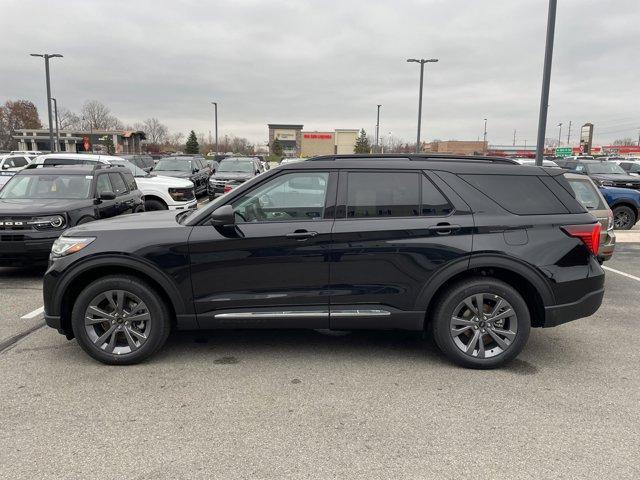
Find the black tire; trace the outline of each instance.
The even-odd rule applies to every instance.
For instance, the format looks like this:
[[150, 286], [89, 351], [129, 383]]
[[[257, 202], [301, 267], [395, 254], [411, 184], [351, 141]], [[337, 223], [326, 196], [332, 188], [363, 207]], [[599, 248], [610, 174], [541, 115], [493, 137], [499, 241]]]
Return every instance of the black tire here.
[[614, 228], [617, 230], [627, 230], [632, 229], [636, 222], [636, 214], [633, 209], [625, 205], [621, 205], [613, 208], [613, 212], [614, 220]]
[[[145, 282], [135, 277], [127, 275], [110, 275], [95, 281], [85, 288], [78, 296], [72, 310], [72, 328], [76, 339], [85, 352], [95, 359], [105, 364], [118, 365], [126, 365], [139, 363], [155, 353], [165, 342], [170, 332], [171, 314], [160, 294]], [[85, 324], [85, 318], [90, 303], [103, 293], [111, 290], [117, 290], [126, 292], [139, 298], [147, 308], [149, 316], [149, 329], [147, 337], [143, 344], [136, 350], [124, 354], [109, 353], [98, 346], [90, 337]], [[124, 332], [119, 336], [121, 343], [125, 343]]]
[[149, 200], [145, 200], [145, 211], [151, 211], [168, 210], [168, 209], [167, 205], [163, 202], [159, 200], [155, 199], [147, 199]]
[[145, 206], [143, 205], [139, 205], [134, 209], [134, 213], [141, 213], [145, 211]]
[[[430, 326], [436, 343], [445, 356], [458, 365], [469, 368], [486, 369], [498, 367], [510, 361], [520, 353], [528, 339], [531, 326], [530, 315], [528, 307], [521, 295], [512, 287], [503, 281], [489, 277], [476, 277], [454, 284], [440, 296], [437, 305], [430, 318], [431, 322]], [[462, 351], [462, 347], [457, 344], [452, 333], [453, 316], [457, 316], [457, 310], [464, 300], [478, 294], [487, 294], [487, 303], [493, 300], [494, 296], [499, 296], [511, 306], [515, 315], [502, 322], [515, 322], [515, 337], [504, 351], [493, 356], [485, 358], [478, 358], [479, 352], [474, 356], [475, 350], [468, 354]], [[488, 331], [495, 326], [488, 321], [486, 328], [483, 320], [481, 328], [479, 322], [463, 335], [469, 336], [478, 335], [484, 351], [485, 339], [491, 344], [496, 343]], [[496, 348], [485, 352], [489, 353], [500, 349]], [[500, 330], [491, 329], [493, 333]], [[458, 342], [462, 335], [458, 334]], [[480, 331], [488, 333], [483, 335]]]

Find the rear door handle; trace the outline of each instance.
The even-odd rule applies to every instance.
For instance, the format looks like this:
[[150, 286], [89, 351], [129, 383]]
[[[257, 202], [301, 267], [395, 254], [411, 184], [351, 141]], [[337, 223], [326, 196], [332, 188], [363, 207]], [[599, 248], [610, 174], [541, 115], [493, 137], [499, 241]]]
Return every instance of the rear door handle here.
[[313, 231], [301, 230], [297, 230], [293, 232], [285, 235], [287, 236], [285, 237], [301, 240], [306, 240], [306, 239], [314, 237], [318, 235], [318, 232]]
[[446, 235], [450, 234], [455, 231], [457, 231], [461, 228], [460, 225], [455, 225], [443, 222], [436, 225], [428, 227], [429, 230], [435, 232], [439, 235]]

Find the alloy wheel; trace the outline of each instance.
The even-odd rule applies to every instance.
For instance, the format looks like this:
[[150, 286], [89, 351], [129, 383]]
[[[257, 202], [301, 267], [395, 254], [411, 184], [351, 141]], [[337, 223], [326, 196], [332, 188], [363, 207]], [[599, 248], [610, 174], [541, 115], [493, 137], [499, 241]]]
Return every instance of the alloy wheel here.
[[135, 351], [142, 347], [148, 339], [151, 328], [151, 318], [148, 308], [140, 298], [130, 292], [123, 290], [108, 290], [94, 297], [85, 311], [85, 329], [89, 338], [97, 348], [107, 353], [118, 355], [127, 354]]
[[455, 344], [464, 354], [476, 358], [491, 358], [503, 353], [510, 348], [516, 337], [518, 329], [518, 320], [514, 309], [506, 300], [498, 295], [487, 293], [478, 293], [464, 299], [456, 308], [450, 322], [450, 334]]
[[621, 211], [616, 213], [614, 220], [614, 225], [616, 229], [627, 229], [629, 225], [631, 222], [631, 218], [628, 212], [625, 211]]

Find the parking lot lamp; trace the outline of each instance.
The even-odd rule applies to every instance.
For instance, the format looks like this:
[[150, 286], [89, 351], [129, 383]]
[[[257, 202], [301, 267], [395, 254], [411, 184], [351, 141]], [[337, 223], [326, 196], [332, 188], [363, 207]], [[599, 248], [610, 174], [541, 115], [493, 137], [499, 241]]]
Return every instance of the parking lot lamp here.
[[557, 0], [549, 0], [549, 5], [544, 63], [542, 89], [539, 114], [539, 120], [537, 136], [536, 153], [536, 165], [542, 166], [544, 147], [544, 143], [546, 132], [547, 115], [549, 98], [550, 80], [552, 62], [556, 14]]
[[218, 129], [217, 108], [217, 102], [212, 102], [210, 103], [214, 105], [214, 116], [215, 144], [215, 154], [217, 158], [218, 152]]
[[53, 153], [53, 136], [53, 123], [51, 105], [50, 73], [49, 72], [49, 58], [60, 58], [64, 57], [60, 54], [36, 54], [32, 53], [31, 56], [44, 58], [45, 62], [46, 85], [47, 93], [47, 101], [48, 113], [49, 129], [50, 149]]
[[561, 145], [561, 141], [562, 127], [563, 123], [561, 121], [558, 125], [559, 129], [558, 144], [559, 147]]
[[419, 92], [418, 113], [417, 136], [416, 149], [416, 153], [420, 152], [421, 126], [422, 103], [423, 89], [424, 65], [426, 63], [433, 63], [438, 62], [438, 59], [407, 59], [407, 62], [412, 63], [420, 63], [420, 83]]
[[484, 126], [483, 141], [486, 149], [487, 133], [487, 118], [484, 118]]
[[376, 154], [379, 150], [379, 136], [380, 116], [380, 107], [383, 105], [378, 104], [377, 107], [377, 118], [376, 129], [375, 146]]
[[56, 146], [55, 150], [57, 153], [60, 149], [59, 130], [59, 124], [57, 108], [57, 102], [56, 98], [52, 97], [51, 100], [53, 100], [54, 104], [54, 110], [55, 126]]

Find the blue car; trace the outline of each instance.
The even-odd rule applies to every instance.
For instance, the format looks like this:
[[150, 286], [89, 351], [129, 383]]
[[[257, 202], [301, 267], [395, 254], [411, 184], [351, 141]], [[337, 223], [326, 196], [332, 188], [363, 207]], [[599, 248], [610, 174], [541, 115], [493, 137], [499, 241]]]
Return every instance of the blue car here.
[[640, 191], [627, 188], [607, 187], [600, 187], [600, 190], [612, 211], [614, 216], [614, 228], [620, 230], [629, 230], [635, 225], [639, 217], [640, 205]]

